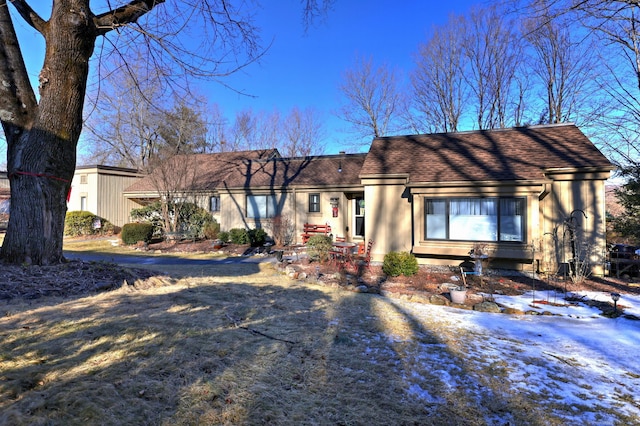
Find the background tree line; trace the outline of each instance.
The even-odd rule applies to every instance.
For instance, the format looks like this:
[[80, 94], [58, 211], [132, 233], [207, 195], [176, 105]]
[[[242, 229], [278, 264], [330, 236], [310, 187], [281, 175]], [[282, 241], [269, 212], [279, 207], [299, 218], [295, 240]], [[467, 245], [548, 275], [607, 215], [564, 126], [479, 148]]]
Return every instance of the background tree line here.
[[184, 85], [168, 84], [157, 69], [147, 67], [144, 62], [129, 59], [121, 63], [112, 65], [106, 76], [88, 97], [87, 117], [85, 121], [85, 142], [90, 153], [81, 159], [85, 162], [135, 168], [148, 171], [161, 162], [176, 155], [277, 148], [283, 156], [301, 156], [318, 154], [323, 151], [324, 128], [319, 113], [315, 110], [294, 108], [284, 114], [276, 110], [268, 112], [246, 109], [238, 112], [232, 122], [226, 117], [220, 105], [209, 103], [194, 90], [188, 89]]

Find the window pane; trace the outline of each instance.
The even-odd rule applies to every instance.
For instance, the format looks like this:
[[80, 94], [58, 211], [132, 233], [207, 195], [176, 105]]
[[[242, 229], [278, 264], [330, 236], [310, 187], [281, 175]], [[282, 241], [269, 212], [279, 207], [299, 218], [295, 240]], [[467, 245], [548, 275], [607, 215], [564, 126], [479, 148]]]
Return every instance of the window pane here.
[[267, 209], [266, 204], [266, 196], [247, 196], [247, 218], [255, 218], [266, 217], [266, 213]]
[[355, 218], [355, 236], [364, 237], [364, 218], [363, 216], [359, 216]]
[[364, 216], [365, 206], [365, 202], [364, 198], [360, 197], [356, 197], [355, 200], [355, 215], [360, 216]]
[[318, 194], [309, 194], [309, 212], [320, 212], [320, 195]]
[[264, 198], [268, 199], [267, 200], [267, 211], [264, 217], [267, 217], [272, 218], [276, 216], [277, 216], [278, 211], [278, 207], [277, 198], [275, 195], [271, 195]]
[[456, 240], [483, 241], [497, 241], [497, 223], [498, 219], [497, 214], [496, 199], [478, 199], [466, 198], [464, 199], [456, 199], [450, 200], [449, 233], [449, 239]]
[[217, 196], [212, 196], [210, 199], [210, 211], [215, 212], [219, 211], [220, 209], [220, 198]]
[[500, 241], [523, 241], [523, 199], [500, 199]]
[[426, 199], [426, 239], [447, 239], [447, 232], [446, 200], [432, 200]]

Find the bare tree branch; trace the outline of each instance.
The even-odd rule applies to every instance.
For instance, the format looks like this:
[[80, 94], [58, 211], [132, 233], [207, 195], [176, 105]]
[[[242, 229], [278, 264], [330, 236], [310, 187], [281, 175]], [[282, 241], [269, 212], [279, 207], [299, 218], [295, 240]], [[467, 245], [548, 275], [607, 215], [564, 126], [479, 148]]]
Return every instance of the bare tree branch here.
[[[46, 22], [23, 0], [10, 0], [11, 3], [16, 9], [20, 15], [24, 20], [27, 23], [39, 32], [42, 33], [44, 32], [46, 26]], [[6, 4], [1, 6], [2, 7], [6, 7]]]

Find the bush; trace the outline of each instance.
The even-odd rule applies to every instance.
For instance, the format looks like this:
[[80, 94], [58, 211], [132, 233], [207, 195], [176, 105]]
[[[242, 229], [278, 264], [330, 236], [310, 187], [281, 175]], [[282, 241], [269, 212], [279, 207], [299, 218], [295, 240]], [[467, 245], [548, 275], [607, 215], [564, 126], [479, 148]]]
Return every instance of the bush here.
[[121, 238], [124, 244], [130, 245], [138, 243], [140, 241], [147, 243], [151, 241], [153, 234], [153, 225], [149, 223], [129, 223], [122, 226]]
[[225, 244], [230, 242], [230, 233], [226, 231], [220, 231], [218, 234], [218, 239], [224, 243], [226, 243]]
[[185, 203], [182, 207], [181, 212], [183, 219], [183, 227], [186, 231], [186, 237], [189, 239], [200, 239], [205, 237], [205, 227], [210, 226], [215, 227], [217, 224], [219, 226], [215, 220], [208, 211], [193, 204], [189, 203]]
[[332, 248], [332, 241], [331, 237], [323, 235], [315, 235], [310, 237], [307, 243], [307, 253], [310, 259], [313, 260], [323, 262], [329, 259], [329, 252]]
[[131, 210], [130, 214], [132, 221], [138, 222], [149, 223], [153, 225], [153, 235], [160, 238], [164, 233], [164, 221], [162, 215], [161, 204], [159, 200], [150, 204], [140, 208]]
[[67, 236], [96, 235], [110, 235], [114, 233], [115, 229], [114, 225], [108, 221], [88, 211], [72, 211], [66, 213], [64, 233]]
[[249, 235], [246, 229], [242, 228], [234, 228], [229, 231], [229, 237], [232, 244], [242, 245], [250, 243]]
[[204, 223], [203, 230], [204, 239], [211, 240], [217, 239], [219, 238], [220, 230], [220, 224], [218, 223], [214, 220]]
[[416, 257], [412, 254], [408, 252], [390, 252], [384, 256], [382, 271], [388, 276], [396, 277], [400, 275], [409, 276], [415, 275], [418, 271], [418, 263]]
[[[187, 239], [200, 239], [206, 237], [205, 228], [209, 234], [214, 236], [210, 239], [215, 239], [220, 227], [208, 211], [192, 203], [185, 202], [178, 204], [171, 203], [168, 207], [170, 217], [174, 218], [177, 212], [178, 216], [177, 230], [182, 232]], [[139, 222], [151, 223], [154, 227], [154, 236], [160, 237], [168, 231], [165, 227], [162, 211], [162, 205], [160, 201], [157, 201], [148, 205], [138, 209], [134, 209], [130, 212], [132, 220]]]
[[254, 247], [258, 247], [262, 246], [266, 242], [267, 234], [265, 230], [261, 228], [254, 228], [256, 229], [249, 230], [248, 233], [251, 245]]

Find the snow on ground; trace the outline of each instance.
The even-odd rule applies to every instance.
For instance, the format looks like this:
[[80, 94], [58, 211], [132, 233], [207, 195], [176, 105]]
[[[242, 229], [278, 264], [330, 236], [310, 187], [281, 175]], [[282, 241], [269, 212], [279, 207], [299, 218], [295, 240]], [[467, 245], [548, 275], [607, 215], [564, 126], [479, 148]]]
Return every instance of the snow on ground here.
[[[430, 329], [450, 330], [450, 337], [435, 346], [432, 342], [422, 343], [419, 335], [405, 340], [414, 346], [405, 365], [412, 365], [403, 373], [411, 395], [429, 404], [443, 401], [441, 388], [450, 393], [463, 388], [463, 394], [479, 401], [495, 400], [495, 406], [480, 408], [488, 424], [519, 424], [509, 413], [509, 405], [518, 403], [513, 398], [539, 399], [542, 407], [569, 424], [613, 425], [618, 424], [640, 424], [640, 321], [620, 317], [612, 319], [601, 316], [599, 310], [582, 303], [569, 303], [558, 293], [535, 292], [519, 296], [495, 296], [496, 303], [526, 311], [547, 311], [555, 315], [511, 315], [486, 313], [399, 301], [395, 303], [404, 313], [420, 323], [425, 331]], [[624, 306], [625, 313], [640, 317], [640, 297], [622, 294], [617, 306]], [[611, 301], [609, 293], [584, 292], [571, 295], [595, 300]], [[396, 335], [387, 338], [398, 339]]]

